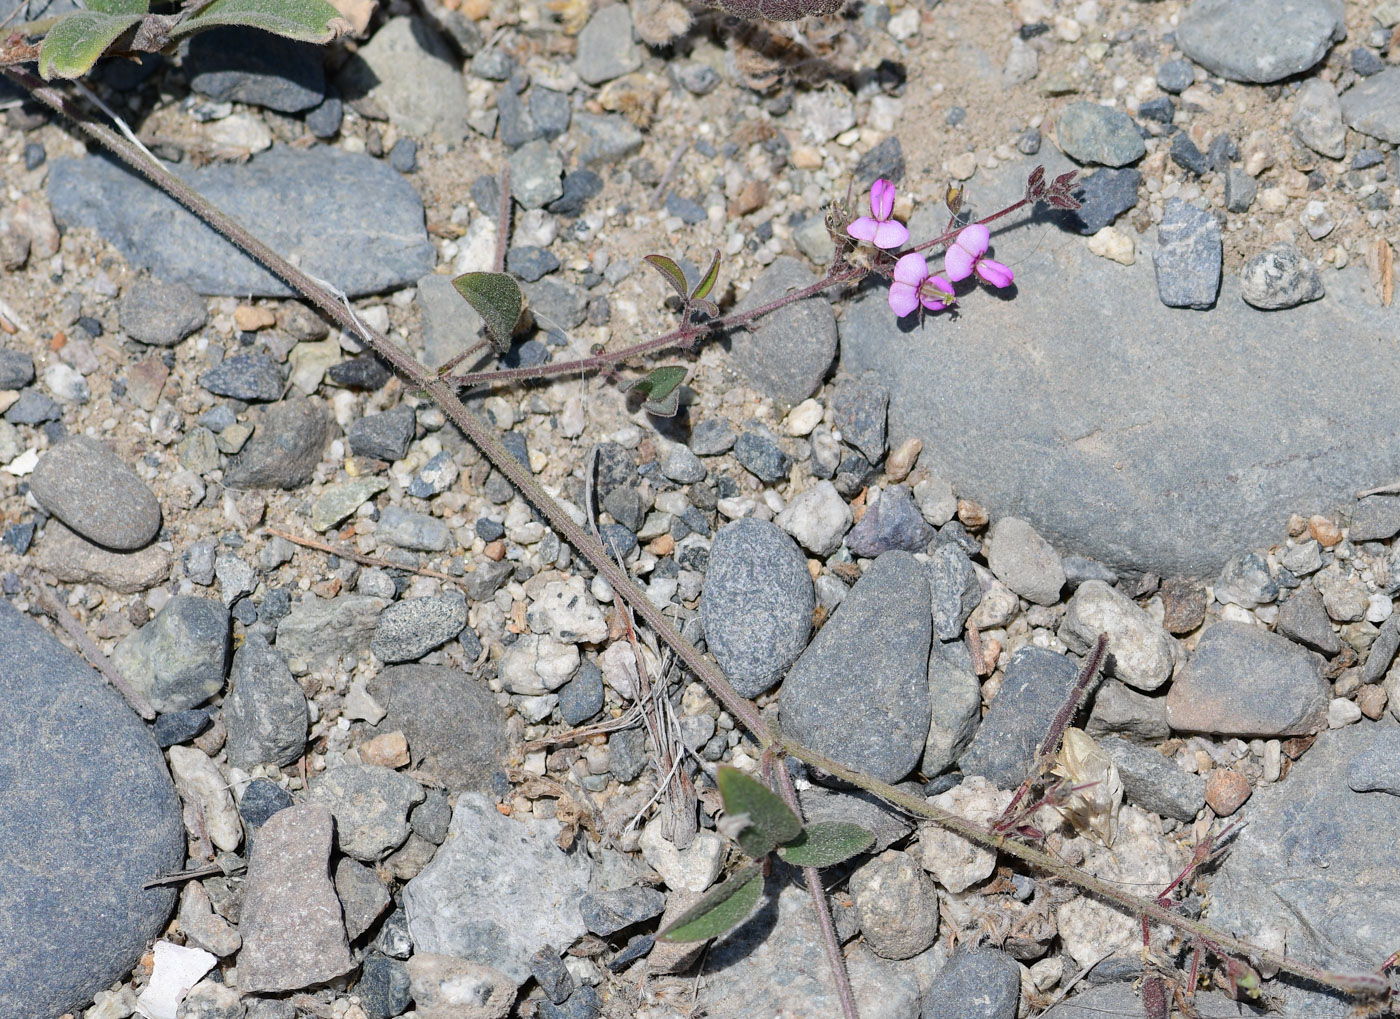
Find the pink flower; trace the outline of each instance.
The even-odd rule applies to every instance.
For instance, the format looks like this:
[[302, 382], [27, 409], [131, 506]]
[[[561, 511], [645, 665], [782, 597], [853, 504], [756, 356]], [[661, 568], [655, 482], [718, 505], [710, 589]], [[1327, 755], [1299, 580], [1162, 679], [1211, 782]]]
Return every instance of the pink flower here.
[[984, 224], [973, 224], [961, 231], [945, 254], [945, 267], [950, 279], [957, 281], [965, 279], [974, 273], [983, 281], [997, 288], [1008, 286], [1014, 279], [1014, 272], [1004, 264], [984, 257], [989, 245], [989, 230]]
[[860, 217], [849, 224], [847, 231], [852, 238], [869, 242], [882, 249], [888, 249], [901, 246], [908, 240], [909, 234], [905, 226], [892, 218], [896, 189], [894, 184], [885, 179], [878, 179], [871, 185], [870, 202], [873, 217]]
[[940, 311], [952, 304], [954, 300], [952, 284], [944, 277], [930, 275], [924, 256], [916, 251], [903, 256], [896, 262], [888, 297], [889, 305], [898, 317], [902, 317], [911, 313], [921, 304], [929, 311]]

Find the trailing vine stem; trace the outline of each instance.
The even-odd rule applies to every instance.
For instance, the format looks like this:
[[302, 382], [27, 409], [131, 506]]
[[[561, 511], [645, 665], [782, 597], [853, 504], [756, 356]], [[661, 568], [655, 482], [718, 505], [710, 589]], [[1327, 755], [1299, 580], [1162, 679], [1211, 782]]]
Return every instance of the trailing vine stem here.
[[1130, 915], [1188, 934], [1219, 952], [1232, 954], [1355, 997], [1372, 999], [1389, 993], [1388, 981], [1378, 972], [1334, 972], [1301, 962], [1223, 932], [1146, 898], [1121, 890], [1114, 883], [1068, 865], [1045, 851], [999, 834], [848, 766], [783, 734], [765, 722], [752, 702], [740, 696], [717, 666], [691, 645], [626, 572], [614, 564], [600, 543], [564, 511], [527, 469], [510, 455], [488, 427], [457, 398], [454, 384], [440, 378], [404, 349], [358, 319], [325, 286], [306, 275], [162, 167], [155, 165], [120, 135], [82, 114], [61, 91], [14, 67], [2, 67], [1, 71], [46, 105], [70, 119], [81, 132], [100, 143], [307, 298], [329, 318], [359, 335], [410, 384], [425, 391], [488, 459], [621, 596], [755, 739], [762, 751], [780, 758], [788, 754], [835, 778], [865, 790], [908, 813], [931, 822], [979, 846], [1014, 857], [1034, 869], [1071, 884]]

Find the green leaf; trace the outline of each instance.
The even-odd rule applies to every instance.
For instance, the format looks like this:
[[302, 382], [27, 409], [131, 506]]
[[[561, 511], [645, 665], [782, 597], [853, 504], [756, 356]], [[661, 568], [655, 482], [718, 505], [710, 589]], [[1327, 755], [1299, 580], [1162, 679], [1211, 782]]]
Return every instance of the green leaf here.
[[679, 405], [680, 389], [672, 391], [664, 400], [647, 400], [642, 403], [642, 409], [651, 415], [663, 418], [672, 418], [679, 412]]
[[776, 845], [792, 841], [802, 832], [802, 824], [778, 795], [756, 780], [736, 768], [725, 766], [718, 769], [717, 783], [723, 798], [726, 813], [730, 815], [747, 814], [750, 824], [736, 836], [741, 848], [750, 856], [761, 857], [772, 851]]
[[645, 260], [660, 272], [661, 274], [683, 300], [687, 298], [687, 283], [683, 272], [675, 261], [668, 257], [662, 255], [652, 254], [645, 256]]
[[723, 883], [710, 891], [673, 923], [657, 935], [658, 940], [674, 942], [687, 942], [702, 941], [720, 935], [737, 926], [746, 918], [758, 901], [764, 885], [761, 864], [753, 863], [733, 875]]
[[867, 849], [874, 842], [875, 834], [858, 825], [846, 822], [813, 822], [805, 827], [797, 838], [780, 847], [777, 852], [783, 860], [795, 866], [827, 867], [841, 862]]
[[315, 43], [328, 42], [346, 33], [350, 26], [327, 0], [214, 0], [196, 14], [184, 21], [172, 31], [171, 38], [177, 38], [214, 27], [231, 25], [253, 27], [292, 39]]
[[39, 71], [44, 79], [79, 77], [88, 71], [102, 54], [121, 36], [142, 20], [141, 14], [114, 15], [97, 11], [79, 10], [65, 17], [50, 29], [40, 46]]
[[84, 6], [89, 10], [102, 13], [116, 15], [145, 14], [149, 9], [149, 0], [87, 0]]
[[680, 384], [688, 373], [684, 366], [662, 366], [653, 370], [645, 376], [623, 386], [623, 391], [635, 391], [647, 396], [642, 408], [649, 413], [661, 417], [673, 417], [679, 409]]
[[523, 293], [514, 278], [505, 273], [471, 272], [454, 278], [452, 282], [458, 291], [481, 316], [484, 321], [489, 339], [498, 354], [503, 354], [509, 350], [513, 334], [524, 308]]
[[690, 296], [692, 301], [700, 301], [706, 299], [717, 281], [721, 259], [720, 251], [716, 250], [710, 265]]

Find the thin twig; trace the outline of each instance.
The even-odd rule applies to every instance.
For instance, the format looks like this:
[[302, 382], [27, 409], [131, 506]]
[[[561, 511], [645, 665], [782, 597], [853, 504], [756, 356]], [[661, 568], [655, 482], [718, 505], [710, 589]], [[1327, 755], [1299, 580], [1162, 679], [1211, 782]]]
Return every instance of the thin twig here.
[[681, 161], [691, 144], [687, 141], [678, 146], [656, 186], [653, 192], [649, 205], [654, 209], [660, 206], [672, 179]]
[[160, 875], [142, 884], [142, 889], [149, 889], [161, 886], [176, 884], [181, 884], [190, 880], [213, 876], [222, 876], [228, 873], [223, 866], [214, 864], [203, 867], [179, 871]]
[[410, 566], [373, 556], [367, 555], [351, 549], [316, 539], [300, 537], [288, 532], [269, 527], [265, 527], [268, 533], [299, 545], [311, 548], [357, 562], [363, 565], [403, 571], [461, 585], [466, 579], [426, 567]]
[[493, 258], [493, 272], [500, 273], [504, 271], [511, 227], [511, 205], [512, 201], [510, 169], [508, 164], [504, 164], [498, 174], [498, 202], [496, 228], [496, 246]]
[[1400, 493], [1400, 478], [1370, 489], [1359, 491], [1355, 494], [1357, 499], [1362, 499], [1370, 496], [1382, 494], [1391, 494]]

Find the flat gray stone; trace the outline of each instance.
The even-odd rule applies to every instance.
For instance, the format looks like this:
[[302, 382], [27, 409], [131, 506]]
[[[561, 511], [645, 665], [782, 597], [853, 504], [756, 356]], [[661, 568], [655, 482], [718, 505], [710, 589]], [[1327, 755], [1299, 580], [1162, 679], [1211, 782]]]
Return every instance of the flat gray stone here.
[[1014, 1019], [1020, 997], [1021, 985], [1021, 969], [1010, 955], [992, 948], [956, 952], [938, 974], [925, 996], [922, 1019]]
[[425, 21], [416, 17], [395, 17], [386, 22], [366, 45], [362, 46], [341, 71], [338, 81], [347, 97], [367, 95], [386, 112], [400, 130], [416, 138], [432, 137], [446, 143], [458, 143], [467, 137], [469, 103], [454, 56], [439, 34]]
[[[790, 305], [758, 320], [750, 330], [736, 330], [731, 337], [731, 357], [735, 365], [759, 391], [787, 405], [795, 405], [815, 393], [831, 365], [836, 349], [837, 332], [835, 317], [828, 297], [817, 295], [807, 300]], [[749, 291], [734, 309], [736, 313], [742, 313], [778, 299], [790, 291], [812, 285], [818, 278], [798, 258], [780, 255], [753, 283]]]
[[1270, 83], [1304, 72], [1322, 60], [1332, 43], [1346, 37], [1344, 10], [1341, 0], [1195, 0], [1181, 17], [1176, 32], [1177, 43], [1186, 55], [1212, 72], [1235, 81]]
[[[1015, 263], [1017, 293], [1011, 301], [969, 294], [958, 316], [896, 322], [880, 286], [848, 303], [841, 325], [841, 369], [855, 373], [875, 369], [890, 392], [890, 448], [915, 435], [925, 442], [920, 464], [993, 513], [1024, 517], [1063, 554], [1082, 553], [1117, 569], [1150, 570], [1164, 576], [1209, 574], [1242, 548], [1270, 546], [1290, 512], [1316, 513], [1351, 504], [1361, 479], [1389, 480], [1394, 474], [1393, 450], [1400, 447], [1400, 418], [1374, 413], [1400, 390], [1400, 363], [1374, 357], [1374, 337], [1395, 334], [1400, 326], [1400, 304], [1383, 310], [1372, 293], [1363, 267], [1330, 274], [1329, 299], [1278, 312], [1261, 313], [1239, 300], [1234, 274], [1223, 281], [1221, 298], [1208, 314], [1166, 308], [1159, 303], [1151, 260], [1152, 231], [1140, 239], [1136, 265], [1123, 266], [1093, 255], [1043, 217], [1015, 222], [996, 237], [998, 258]], [[978, 184], [979, 213], [991, 211], [1021, 195], [1029, 163]], [[1313, 337], [1329, 336], [1329, 358], [1317, 359]], [[1367, 364], [1366, 373], [1337, 373], [1335, 364]], [[918, 372], [895, 369], [913, 362]]]
[[1341, 111], [1348, 125], [1360, 132], [1383, 141], [1400, 144], [1400, 68], [1391, 67], [1358, 83], [1341, 96]]
[[346, 654], [353, 654], [368, 649], [385, 603], [379, 598], [361, 595], [341, 595], [332, 599], [319, 599], [308, 593], [278, 624], [277, 648], [289, 659], [300, 659], [307, 669], [313, 669]]
[[231, 488], [267, 488], [296, 489], [308, 483], [330, 437], [330, 419], [321, 407], [307, 399], [293, 398], [270, 405], [256, 420], [254, 435], [228, 465], [225, 471], [225, 484]]
[[1167, 204], [1158, 232], [1158, 245], [1152, 256], [1160, 300], [1167, 306], [1177, 308], [1208, 309], [1216, 302], [1221, 280], [1222, 250], [1220, 224], [1211, 213], [1178, 199], [1171, 199]]
[[119, 319], [122, 330], [130, 337], [146, 344], [164, 347], [173, 346], [207, 322], [207, 309], [203, 300], [193, 289], [185, 285], [168, 283], [162, 280], [143, 277], [135, 281], [123, 294], [119, 307]]
[[633, 19], [626, 4], [614, 4], [596, 11], [578, 35], [578, 48], [573, 68], [582, 81], [590, 85], [598, 85], [636, 70], [641, 66], [642, 50], [633, 42]]
[[407, 818], [411, 808], [425, 799], [425, 792], [412, 778], [383, 766], [346, 764], [325, 771], [311, 787], [310, 800], [324, 806], [334, 815], [338, 847], [345, 854], [365, 862], [377, 862], [408, 839], [410, 828]]
[[955, 662], [939, 648], [935, 647], [929, 657], [928, 677], [931, 712], [930, 727], [921, 763], [921, 771], [928, 776], [934, 776], [950, 768], [971, 742], [981, 718], [981, 689], [976, 676], [968, 669]]
[[1060, 112], [1056, 125], [1058, 142], [1064, 152], [1079, 162], [1117, 167], [1124, 166], [1142, 157], [1146, 153], [1145, 143], [1130, 117], [1122, 111], [1089, 102], [1075, 102]]
[[115, 591], [128, 594], [148, 589], [164, 581], [170, 574], [171, 556], [157, 544], [152, 544], [134, 552], [117, 552], [94, 544], [81, 537], [56, 520], [51, 520], [45, 527], [37, 552], [38, 566], [64, 583], [98, 583]]
[[117, 645], [111, 656], [112, 663], [134, 689], [143, 695], [159, 713], [194, 708], [220, 691], [223, 687], [230, 636], [229, 610], [217, 600], [177, 594], [169, 599], [156, 616]]
[[407, 665], [384, 670], [369, 683], [369, 692], [387, 713], [379, 725], [380, 731], [402, 731], [407, 738], [414, 769], [444, 784], [450, 792], [469, 790], [485, 792], [492, 788], [494, 772], [503, 769], [507, 750], [505, 716], [485, 683], [449, 666]]
[[1337, 94], [1333, 85], [1319, 78], [1309, 78], [1299, 90], [1290, 124], [1300, 141], [1315, 151], [1332, 159], [1342, 159], [1346, 152], [1346, 128]]
[[1205, 780], [1201, 776], [1185, 772], [1172, 761], [1153, 749], [1134, 744], [1115, 736], [1100, 741], [1099, 746], [1113, 761], [1119, 773], [1127, 800], [1147, 810], [1190, 823], [1205, 804]]
[[422, 316], [422, 343], [423, 357], [428, 367], [437, 368], [476, 343], [484, 330], [484, 322], [476, 311], [453, 286], [450, 276], [430, 274], [419, 279], [417, 283], [417, 297]]
[[81, 1012], [97, 993], [126, 976], [165, 927], [177, 897], [173, 887], [142, 888], [143, 882], [183, 866], [186, 841], [180, 806], [165, 763], [146, 726], [99, 675], [31, 619], [0, 598], [0, 668], [5, 693], [0, 699], [0, 788], [4, 788], [0, 828], [0, 1017], [19, 1019]]
[[1003, 789], [1014, 789], [1025, 779], [1035, 758], [1036, 748], [1044, 738], [1051, 722], [1065, 701], [1077, 678], [1078, 668], [1072, 659], [1045, 649], [1027, 646], [1016, 651], [1006, 669], [1003, 681], [971, 743], [959, 762], [964, 774], [983, 776]]
[[157, 535], [161, 522], [161, 508], [153, 492], [136, 472], [98, 440], [80, 435], [60, 442], [39, 459], [30, 479], [31, 491], [45, 508], [75, 532], [96, 544], [120, 551], [133, 551], [146, 545]]
[[[278, 145], [243, 164], [217, 164], [176, 172], [205, 198], [251, 230], [253, 234], [311, 274], [330, 281], [354, 297], [411, 284], [435, 266], [436, 252], [425, 231], [423, 206], [410, 182], [384, 162], [324, 145], [299, 151]], [[88, 227], [113, 243], [130, 263], [170, 282], [186, 284], [203, 295], [293, 296], [291, 288], [144, 179], [105, 158], [57, 159], [50, 161], [49, 194], [55, 217], [63, 228]], [[345, 195], [374, 195], [374, 201], [345, 201]]]
[[440, 646], [459, 634], [466, 625], [467, 610], [464, 596], [458, 592], [448, 595], [404, 600], [390, 605], [380, 615], [370, 648], [381, 661], [392, 663], [416, 660], [434, 648]]
[[230, 692], [223, 704], [223, 721], [228, 730], [227, 749], [229, 764], [246, 770], [268, 762], [284, 767], [293, 763], [303, 754], [308, 728], [307, 697], [293, 678], [281, 654], [270, 646], [262, 636], [249, 632], [234, 656], [230, 676]]

